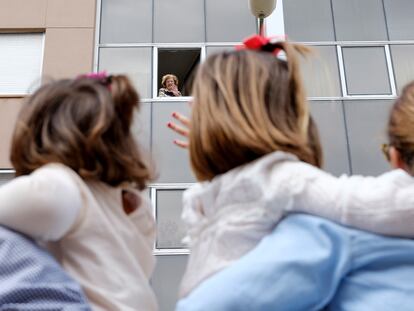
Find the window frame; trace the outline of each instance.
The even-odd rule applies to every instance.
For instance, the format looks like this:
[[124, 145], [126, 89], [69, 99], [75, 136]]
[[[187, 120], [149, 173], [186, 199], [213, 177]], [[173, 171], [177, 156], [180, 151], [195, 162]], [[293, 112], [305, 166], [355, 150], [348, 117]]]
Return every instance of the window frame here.
[[158, 94], [159, 89], [158, 72], [158, 61], [159, 49], [174, 49], [178, 50], [180, 49], [184, 50], [189, 49], [200, 49], [200, 64], [204, 61], [206, 57], [206, 45], [204, 44], [190, 43], [192, 44], [182, 43], [176, 44], [158, 44], [153, 46], [153, 54], [152, 61], [153, 59], [152, 68], [152, 95], [151, 99], [154, 103], [154, 101], [189, 101], [193, 98], [191, 96], [171, 97], [159, 97]]
[[[166, 184], [162, 183], [160, 184], [153, 184], [149, 185], [150, 193], [150, 198], [153, 210], [154, 219], [156, 224], [158, 224], [157, 212], [157, 199], [158, 191], [167, 190], [171, 190], [184, 191], [190, 187], [195, 183], [170, 183]], [[155, 239], [153, 247], [153, 251], [154, 255], [186, 255], [190, 253], [189, 248], [157, 248], [157, 239]]]
[[[390, 44], [379, 44], [373, 43], [371, 44], [365, 43], [363, 44], [346, 44], [336, 45], [337, 50], [340, 78], [343, 95], [344, 98], [373, 99], [384, 99], [395, 98], [397, 95], [396, 83], [394, 75], [394, 72], [389, 45]], [[367, 95], [361, 94], [354, 95], [348, 93], [348, 89], [346, 81], [345, 63], [343, 53], [343, 48], [347, 48], [350, 47], [355, 47], [359, 48], [370, 47], [376, 47], [383, 48], [385, 56], [387, 72], [388, 72], [388, 78], [390, 85], [391, 94], [371, 94]]]

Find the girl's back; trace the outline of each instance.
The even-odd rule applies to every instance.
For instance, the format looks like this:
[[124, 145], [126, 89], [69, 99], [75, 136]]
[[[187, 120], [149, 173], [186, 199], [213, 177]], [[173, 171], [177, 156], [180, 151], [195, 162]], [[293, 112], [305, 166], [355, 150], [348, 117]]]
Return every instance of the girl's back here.
[[104, 74], [94, 74], [73, 79], [64, 79], [44, 85], [31, 96], [21, 110], [12, 141], [11, 161], [16, 171], [17, 178], [0, 188], [0, 223], [47, 243], [63, 266], [82, 286], [91, 304], [98, 310], [157, 310], [155, 298], [148, 281], [154, 265], [152, 250], [154, 239], [154, 221], [148, 201], [142, 193], [151, 177], [151, 172], [144, 160], [130, 130], [135, 111], [139, 106], [139, 96], [126, 76], [108, 76]]
[[[112, 187], [98, 181], [85, 182], [72, 170], [60, 164], [50, 164], [38, 170], [52, 169], [66, 176], [77, 186], [82, 203], [76, 221], [62, 239], [49, 244], [53, 253], [59, 260], [62, 265], [82, 286], [89, 300], [96, 310], [156, 310], [156, 304], [154, 295], [147, 281], [152, 273], [155, 261], [152, 255], [152, 250], [154, 239], [154, 222], [149, 201], [139, 192], [132, 188], [127, 186]], [[122, 199], [123, 191], [130, 191], [136, 195], [138, 206], [130, 215], [124, 212]]]

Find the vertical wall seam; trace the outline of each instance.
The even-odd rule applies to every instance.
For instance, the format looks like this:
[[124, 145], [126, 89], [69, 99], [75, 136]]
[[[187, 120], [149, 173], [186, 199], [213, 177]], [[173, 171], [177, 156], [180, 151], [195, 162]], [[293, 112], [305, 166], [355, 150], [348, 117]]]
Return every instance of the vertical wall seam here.
[[151, 39], [152, 43], [155, 43], [155, 29], [154, 31], [155, 27], [155, 0], [152, 0], [152, 22]]
[[390, 37], [388, 23], [386, 11], [385, 6], [384, 0], [379, 0], [381, 1], [384, 15], [385, 26], [386, 28], [387, 40], [391, 41], [390, 40]]
[[204, 19], [204, 42], [205, 44], [208, 40], [207, 39], [207, 6], [206, 1], [208, 0], [204, 0], [203, 2], [204, 6], [204, 15], [203, 13]]
[[334, 11], [333, 6], [333, 2], [334, 1], [330, 0], [330, 4], [331, 12], [332, 21], [334, 36], [334, 41], [337, 41], [337, 36], [335, 22]]
[[347, 120], [346, 115], [345, 102], [343, 101], [341, 101], [342, 112], [344, 124], [345, 131], [346, 145], [348, 160], [349, 170], [349, 174], [351, 175], [353, 174], [353, 170], [351, 154], [350, 140], [349, 136]]

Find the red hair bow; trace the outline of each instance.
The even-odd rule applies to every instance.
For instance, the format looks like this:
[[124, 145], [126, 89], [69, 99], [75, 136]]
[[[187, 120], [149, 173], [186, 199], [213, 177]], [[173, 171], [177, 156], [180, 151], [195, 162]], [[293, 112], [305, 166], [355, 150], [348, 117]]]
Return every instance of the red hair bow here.
[[244, 40], [242, 45], [235, 46], [237, 50], [253, 50], [260, 51], [269, 52], [277, 56], [282, 49], [277, 43], [285, 40], [287, 38], [284, 36], [280, 36], [266, 37], [259, 35], [254, 35], [249, 37]]

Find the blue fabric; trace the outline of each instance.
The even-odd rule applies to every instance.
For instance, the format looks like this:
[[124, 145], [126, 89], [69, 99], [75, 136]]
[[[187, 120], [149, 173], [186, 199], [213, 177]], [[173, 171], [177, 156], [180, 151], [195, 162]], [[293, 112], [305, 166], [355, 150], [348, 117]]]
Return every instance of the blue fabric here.
[[4, 227], [0, 227], [0, 310], [28, 310], [33, 311], [40, 310], [44, 311], [61, 310], [90, 310], [90, 309], [79, 285], [69, 278], [50, 254], [41, 248], [32, 241], [21, 235]]
[[325, 309], [339, 311], [371, 311], [410, 311], [414, 310], [414, 241], [406, 239], [389, 238], [376, 235], [342, 226], [321, 218], [300, 214], [289, 216], [279, 224], [272, 234], [264, 238], [258, 246], [231, 266], [208, 279], [199, 286], [187, 297], [178, 303], [176, 311], [227, 310], [266, 311], [270, 310], [305, 311]]

